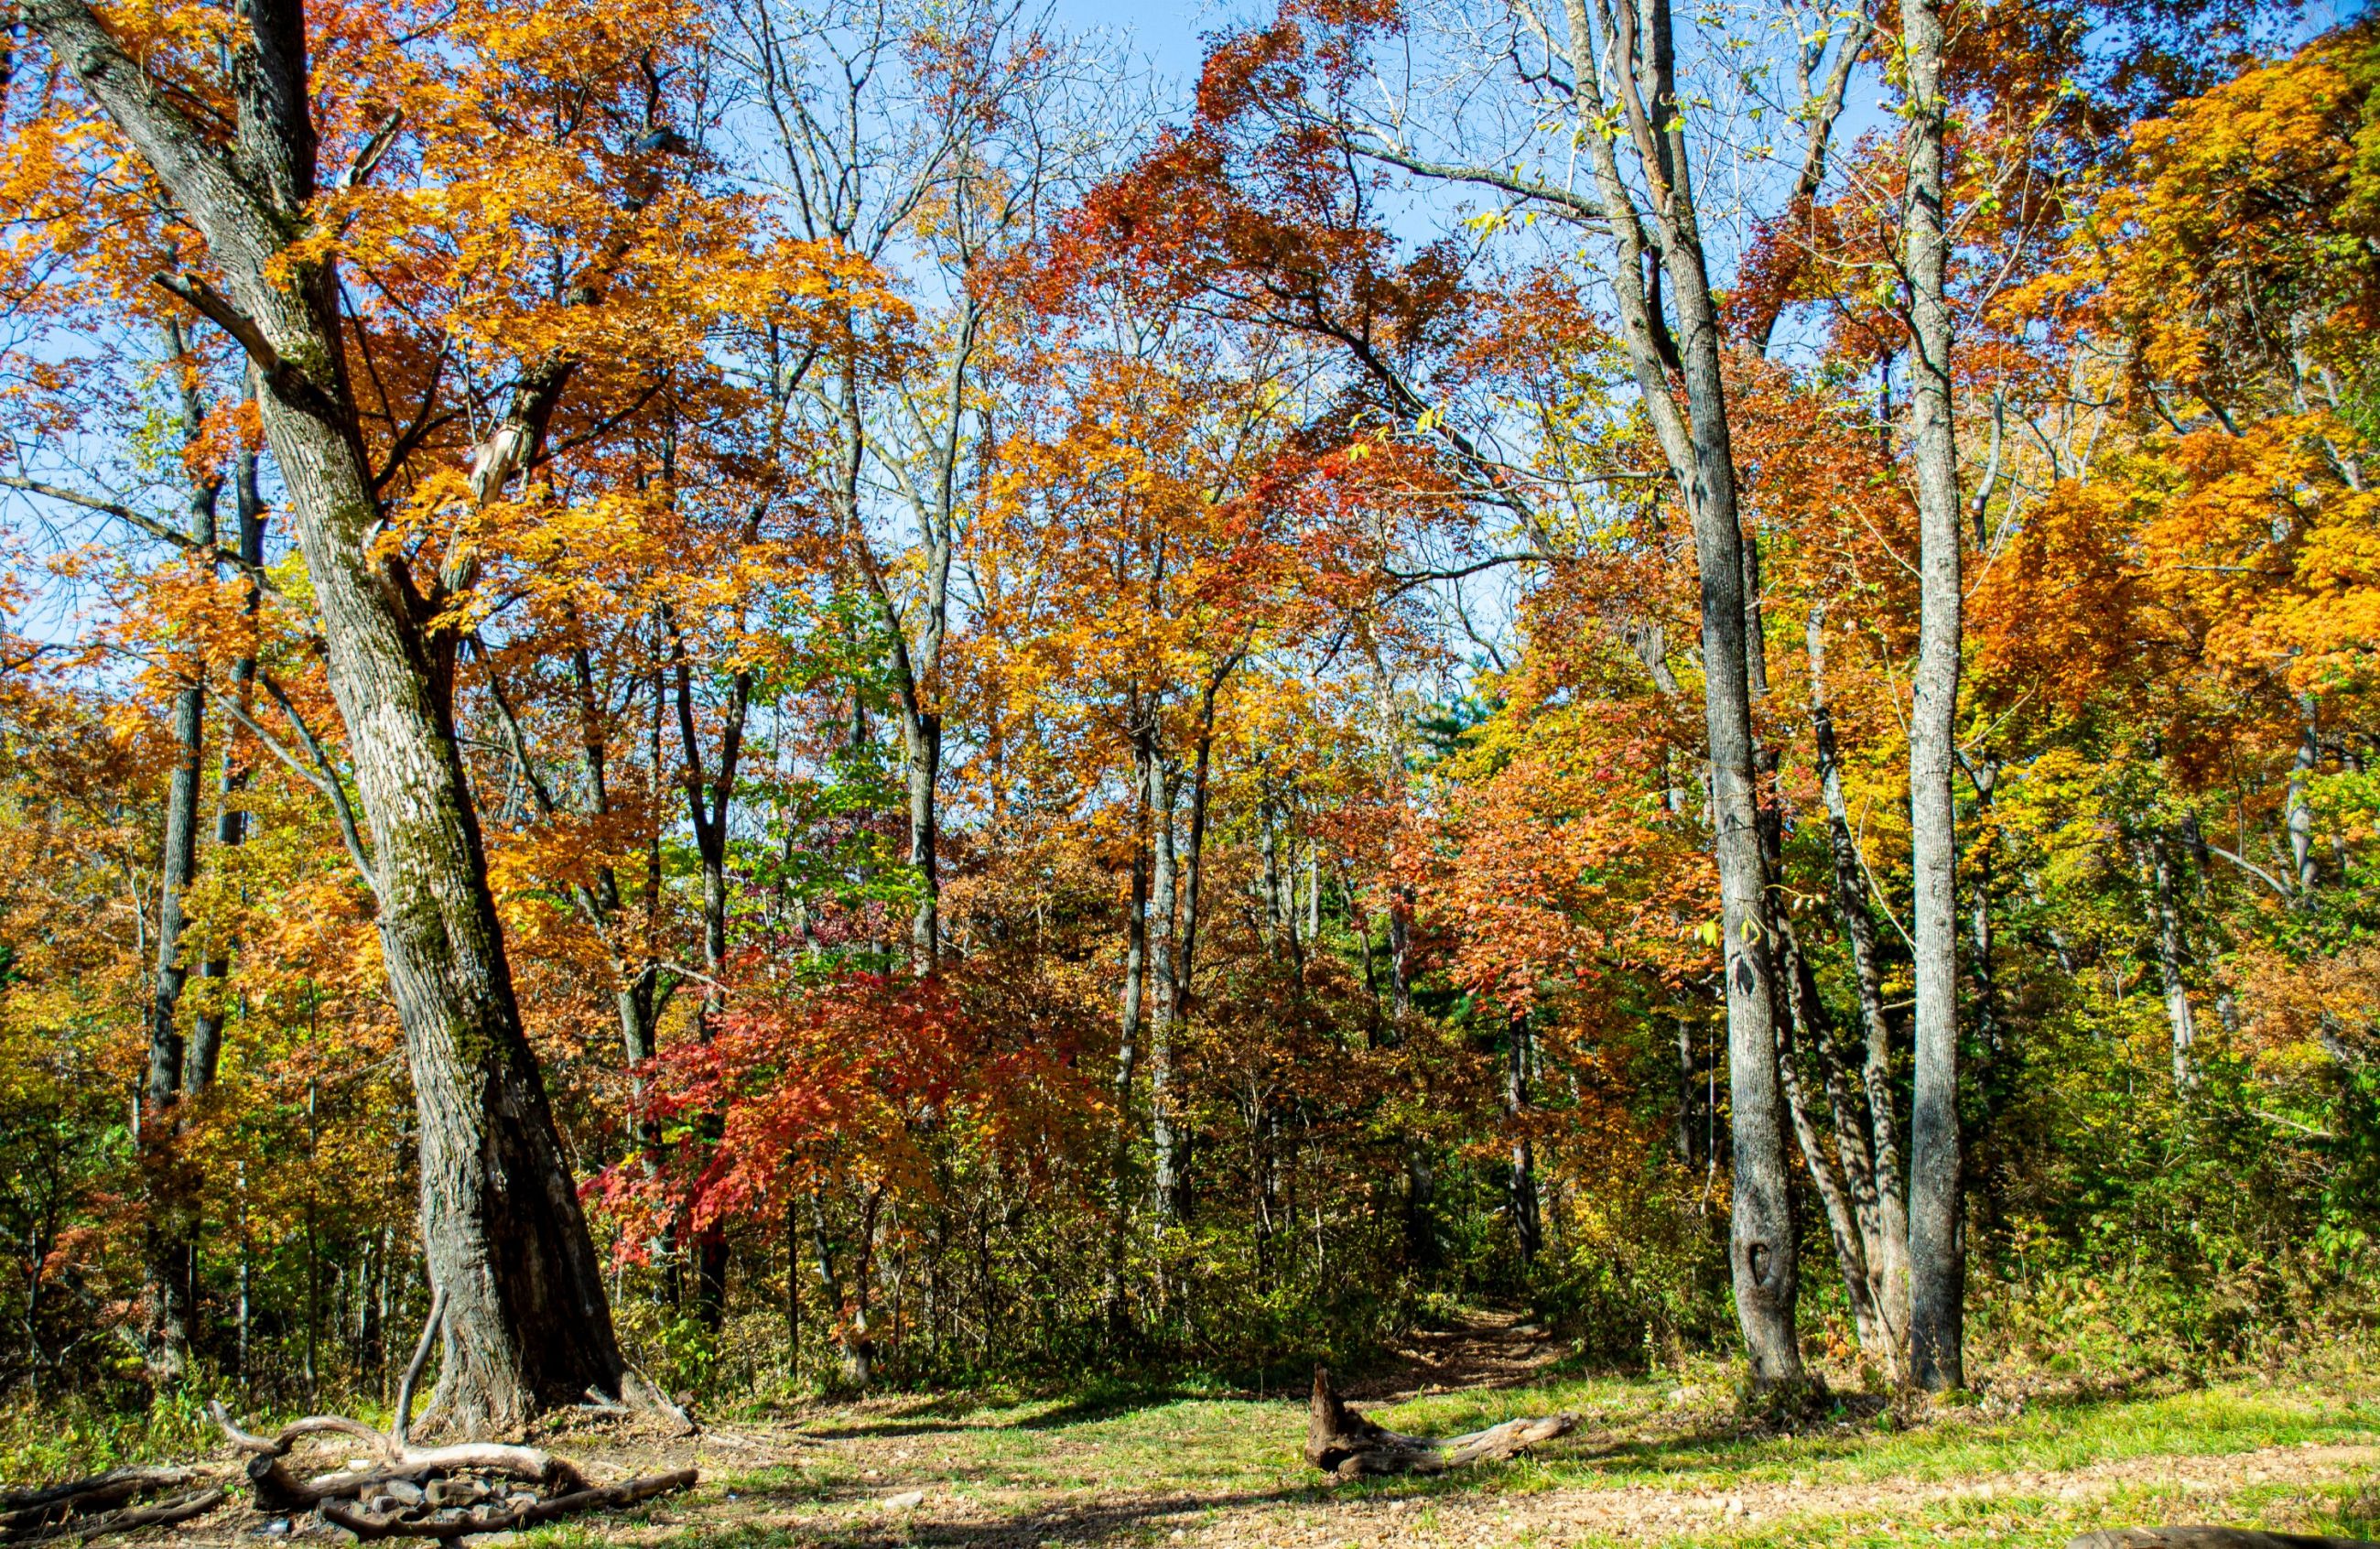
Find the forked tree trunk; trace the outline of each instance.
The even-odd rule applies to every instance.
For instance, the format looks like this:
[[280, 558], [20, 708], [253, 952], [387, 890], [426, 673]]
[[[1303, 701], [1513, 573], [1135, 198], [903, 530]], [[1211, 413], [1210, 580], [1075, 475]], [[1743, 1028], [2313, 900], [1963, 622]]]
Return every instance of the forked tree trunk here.
[[[1763, 921], [1769, 884], [1759, 835], [1747, 661], [1745, 558], [1723, 367], [1722, 324], [1713, 296], [1694, 199], [1685, 117], [1676, 99], [1672, 19], [1666, 0], [1635, 5], [1590, 0], [1572, 9], [1568, 61], [1581, 116], [1624, 124], [1624, 134], [1585, 133], [1597, 195], [1619, 250], [1610, 274], [1633, 371], [1693, 531], [1699, 580], [1706, 714], [1729, 1035], [1733, 1169], [1730, 1254], [1737, 1312], [1757, 1387], [1797, 1384], [1804, 1378], [1795, 1329], [1796, 1240], [1778, 1071], [1772, 955]], [[1599, 30], [1612, 43], [1619, 68], [1609, 70], [1591, 33]], [[1667, 280], [1675, 330], [1649, 277]], [[1621, 172], [1620, 146], [1632, 150], [1635, 181]], [[1607, 105], [1597, 82], [1609, 80], [1619, 100]]]
[[580, 1402], [589, 1389], [624, 1397], [628, 1380], [613, 1333], [601, 1272], [516, 1005], [462, 761], [406, 577], [367, 544], [381, 512], [346, 373], [335, 273], [294, 246], [316, 188], [303, 9], [293, 0], [250, 0], [231, 63], [238, 120], [229, 145], [212, 140], [152, 82], [81, 0], [29, 0], [19, 14], [124, 133], [203, 238], [230, 296], [183, 281], [179, 293], [240, 340], [261, 374], [263, 427], [285, 484], [322, 626], [330, 688], [343, 719], [372, 845], [379, 930], [419, 1106], [421, 1215], [431, 1278], [448, 1293], [441, 1400], [451, 1421], [470, 1430], [515, 1427], [545, 1407]]
[[1908, 175], [1903, 237], [1912, 332], [1910, 445], [1919, 505], [1921, 619], [1910, 729], [1916, 1033], [1911, 1192], [1911, 1380], [1929, 1391], [1963, 1386], [1963, 1249], [1960, 1232], [1962, 1188], [1959, 1115], [1959, 1050], [1953, 771], [1961, 631], [1961, 525], [1952, 423], [1951, 319], [1946, 289], [1947, 250], [1945, 152], [1948, 110], [1941, 79], [1945, 38], [1938, 0], [1900, 0], [1908, 77]]

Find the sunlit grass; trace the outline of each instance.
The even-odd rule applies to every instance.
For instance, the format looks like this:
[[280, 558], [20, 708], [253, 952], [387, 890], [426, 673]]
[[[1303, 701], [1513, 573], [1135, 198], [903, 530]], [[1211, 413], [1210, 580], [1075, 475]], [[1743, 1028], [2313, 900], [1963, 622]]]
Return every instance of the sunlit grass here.
[[[2350, 1369], [2316, 1377], [2246, 1379], [2125, 1396], [2003, 1397], [1911, 1417], [1856, 1404], [1791, 1435], [1740, 1432], [1721, 1381], [1565, 1379], [1500, 1390], [1437, 1395], [1372, 1412], [1395, 1429], [1444, 1434], [1552, 1409], [1581, 1413], [1581, 1431], [1530, 1459], [1445, 1476], [1328, 1484], [1302, 1463], [1303, 1405], [1284, 1399], [1023, 1400], [815, 1413], [797, 1429], [817, 1442], [795, 1465], [718, 1473], [674, 1527], [647, 1527], [635, 1540], [673, 1549], [752, 1549], [844, 1543], [1098, 1543], [1683, 1544], [1744, 1549], [1808, 1545], [2056, 1545], [2090, 1528], [2173, 1520], [2228, 1520], [2359, 1537], [2380, 1526], [2380, 1495], [2360, 1480], [2290, 1479], [2287, 1455], [2208, 1485], [2192, 1473], [2225, 1474], [2217, 1459], [2266, 1449], [2380, 1445], [2380, 1380]], [[887, 1513], [884, 1499], [917, 1489], [928, 1498], [914, 1513]], [[553, 1546], [605, 1541], [557, 1534]]]

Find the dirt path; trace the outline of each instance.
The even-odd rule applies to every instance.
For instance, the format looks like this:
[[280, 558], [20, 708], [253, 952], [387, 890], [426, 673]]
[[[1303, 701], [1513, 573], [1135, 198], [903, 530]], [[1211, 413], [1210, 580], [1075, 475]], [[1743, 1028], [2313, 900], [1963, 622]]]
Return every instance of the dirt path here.
[[1377, 1404], [1395, 1403], [1429, 1394], [1516, 1386], [1536, 1379], [1562, 1353], [1550, 1337], [1522, 1311], [1465, 1310], [1451, 1329], [1416, 1332], [1393, 1350], [1401, 1364], [1389, 1372], [1345, 1386], [1349, 1397]]

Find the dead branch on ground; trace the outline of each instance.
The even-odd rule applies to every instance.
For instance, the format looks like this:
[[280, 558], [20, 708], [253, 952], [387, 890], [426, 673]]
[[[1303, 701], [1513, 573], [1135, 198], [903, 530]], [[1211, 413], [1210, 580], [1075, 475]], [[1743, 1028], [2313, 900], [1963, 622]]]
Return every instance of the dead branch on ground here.
[[1305, 1456], [1310, 1464], [1342, 1480], [1365, 1475], [1441, 1471], [1479, 1461], [1509, 1458], [1536, 1444], [1568, 1433], [1579, 1423], [1574, 1414], [1520, 1418], [1480, 1431], [1446, 1438], [1413, 1436], [1387, 1431], [1343, 1402], [1332, 1389], [1327, 1369], [1317, 1366], [1311, 1398]]

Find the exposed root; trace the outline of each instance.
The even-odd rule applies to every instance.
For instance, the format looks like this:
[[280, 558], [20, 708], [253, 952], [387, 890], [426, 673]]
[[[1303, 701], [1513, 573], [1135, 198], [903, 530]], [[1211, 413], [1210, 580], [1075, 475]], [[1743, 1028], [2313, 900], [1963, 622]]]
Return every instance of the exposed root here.
[[[235, 1448], [249, 1454], [248, 1470], [259, 1509], [270, 1512], [314, 1511], [363, 1540], [412, 1537], [451, 1542], [471, 1534], [500, 1532], [586, 1512], [621, 1508], [665, 1493], [692, 1487], [699, 1476], [691, 1469], [601, 1487], [592, 1485], [571, 1461], [539, 1448], [482, 1442], [423, 1447], [404, 1441], [401, 1418], [387, 1435], [342, 1416], [315, 1416], [293, 1422], [270, 1437], [239, 1428], [218, 1403], [211, 1410]], [[324, 1434], [370, 1443], [376, 1457], [366, 1465], [303, 1477], [291, 1467], [289, 1452], [299, 1440]]]
[[1310, 1464], [1342, 1480], [1370, 1474], [1441, 1471], [1479, 1461], [1509, 1458], [1536, 1444], [1568, 1433], [1577, 1426], [1578, 1416], [1568, 1414], [1515, 1419], [1481, 1431], [1446, 1438], [1419, 1437], [1389, 1432], [1344, 1403], [1332, 1389], [1327, 1370], [1318, 1365], [1311, 1397], [1305, 1456]]
[[496, 1509], [446, 1506], [421, 1513], [370, 1511], [344, 1501], [326, 1501], [321, 1507], [322, 1518], [367, 1541], [393, 1538], [419, 1538], [450, 1541], [468, 1535], [513, 1531], [589, 1511], [620, 1509], [665, 1494], [692, 1488], [698, 1479], [698, 1470], [687, 1469], [541, 1499], [514, 1495]]

